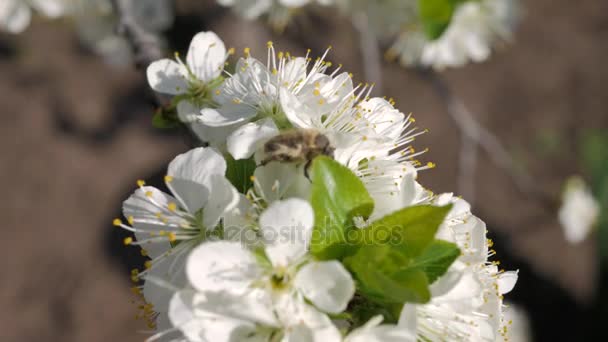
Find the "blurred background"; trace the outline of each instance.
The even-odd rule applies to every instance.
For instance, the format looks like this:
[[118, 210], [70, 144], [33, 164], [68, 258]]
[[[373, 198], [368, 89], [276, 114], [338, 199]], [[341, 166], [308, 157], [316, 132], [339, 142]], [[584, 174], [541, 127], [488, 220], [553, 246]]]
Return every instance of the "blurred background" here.
[[[120, 214], [121, 202], [133, 191], [136, 179], [150, 179], [163, 174], [170, 159], [189, 148], [180, 133], [153, 129], [151, 122], [155, 107], [143, 73], [130, 65], [111, 64], [82, 43], [68, 20], [50, 20], [37, 17], [26, 31], [18, 35], [0, 33], [0, 158], [3, 232], [2, 267], [0, 286], [0, 341], [143, 341], [145, 325], [135, 319], [137, 308], [130, 290], [129, 272], [138, 253], [121, 245], [122, 234], [110, 222]], [[482, 124], [497, 136], [513, 158], [516, 168], [530, 177], [546, 198], [559, 200], [564, 181], [573, 174], [591, 177], [581, 159], [583, 142], [591, 132], [608, 132], [608, 98], [605, 83], [608, 79], [608, 1], [530, 0], [523, 1], [524, 15], [513, 42], [494, 54], [488, 62], [441, 73], [446, 83]], [[534, 341], [598, 339], [602, 324], [602, 308], [597, 234], [593, 234], [577, 245], [566, 242], [555, 208], [515, 187], [511, 177], [481, 153], [476, 172], [474, 213], [486, 221], [503, 269], [520, 269], [519, 283], [506, 299], [522, 307], [528, 315]], [[238, 51], [251, 46], [254, 56], [265, 57], [266, 42], [271, 39], [279, 49], [303, 55], [308, 47], [320, 55], [329, 44], [333, 46], [329, 59], [355, 74], [355, 81], [364, 81], [358, 36], [349, 21], [330, 11], [317, 10], [298, 17], [283, 34], [277, 34], [261, 21], [247, 22], [209, 0], [177, 0], [175, 24], [167, 33], [170, 50], [185, 51], [194, 33], [211, 29]], [[415, 142], [418, 149], [430, 148], [423, 160], [436, 162], [437, 168], [422, 172], [420, 181], [435, 192], [457, 191], [460, 133], [447, 113], [445, 105], [426, 76], [386, 61], [382, 66], [382, 95], [394, 98], [400, 111], [414, 113], [418, 126], [431, 130]]]

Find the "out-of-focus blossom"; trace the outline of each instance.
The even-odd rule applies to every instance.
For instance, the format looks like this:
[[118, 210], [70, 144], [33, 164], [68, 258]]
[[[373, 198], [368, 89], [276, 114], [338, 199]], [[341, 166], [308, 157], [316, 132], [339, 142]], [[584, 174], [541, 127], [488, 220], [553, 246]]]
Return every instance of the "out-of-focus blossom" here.
[[56, 18], [62, 16], [66, 10], [68, 2], [65, 0], [2, 0], [0, 3], [0, 29], [13, 33], [20, 33], [23, 31], [29, 26], [33, 12], [38, 13], [49, 18]]
[[559, 210], [558, 217], [564, 231], [566, 240], [571, 243], [578, 243], [584, 240], [588, 236], [597, 220], [600, 212], [600, 208], [598, 203], [591, 192], [591, 191], [582, 178], [575, 176], [567, 180], [562, 197], [562, 205]]

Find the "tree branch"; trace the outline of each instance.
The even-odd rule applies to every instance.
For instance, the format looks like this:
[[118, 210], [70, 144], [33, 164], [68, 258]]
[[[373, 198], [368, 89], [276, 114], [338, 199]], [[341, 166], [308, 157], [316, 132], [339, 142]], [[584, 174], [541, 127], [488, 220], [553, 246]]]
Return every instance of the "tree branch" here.
[[374, 33], [370, 28], [367, 14], [364, 12], [358, 12], [353, 15], [352, 19], [353, 25], [359, 34], [360, 42], [359, 42], [363, 64], [363, 68], [365, 77], [365, 81], [373, 83], [376, 93], [382, 93], [382, 66], [380, 52], [377, 39]]
[[[519, 192], [538, 201], [548, 210], [552, 212], [556, 211], [558, 207], [557, 201], [543, 192], [529, 175], [524, 173], [517, 169], [509, 153], [503, 146], [495, 135], [476, 121], [474, 116], [468, 109], [461, 100], [454, 95], [450, 88], [441, 77], [434, 72], [425, 70], [423, 73], [432, 83], [436, 91], [445, 104], [449, 115], [460, 131], [463, 137], [463, 145], [473, 144], [480, 147], [494, 164], [509, 176]], [[471, 168], [474, 167], [476, 156], [466, 156], [460, 155], [461, 165], [460, 172], [469, 172], [471, 175], [459, 175], [460, 179], [467, 178], [463, 183], [466, 191], [470, 191], [471, 182], [474, 182], [474, 177]], [[463, 147], [460, 153], [475, 153], [471, 147]]]

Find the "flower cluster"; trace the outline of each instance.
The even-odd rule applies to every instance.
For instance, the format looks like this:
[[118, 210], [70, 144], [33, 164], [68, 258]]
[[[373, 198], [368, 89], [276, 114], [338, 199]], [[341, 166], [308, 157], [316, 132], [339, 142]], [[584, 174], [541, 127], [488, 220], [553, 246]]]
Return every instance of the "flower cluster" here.
[[25, 30], [29, 24], [31, 20], [33, 10], [49, 18], [57, 18], [64, 14], [66, 8], [66, 4], [64, 0], [3, 0], [0, 4], [0, 29], [13, 33], [19, 33]]
[[203, 31], [194, 37], [186, 58], [162, 59], [148, 66], [148, 80], [152, 89], [171, 96], [174, 115], [200, 139], [203, 145], [177, 157], [170, 163], [165, 180], [168, 194], [138, 181], [139, 188], [122, 205], [127, 224], [117, 218], [114, 224], [134, 233], [124, 244], [140, 246], [149, 259], [143, 271], [133, 271], [133, 280], [144, 285], [133, 290], [145, 298], [144, 315], [158, 331], [149, 340], [202, 341], [414, 341], [418, 340], [495, 341], [507, 335], [508, 324], [502, 320], [502, 296], [513, 288], [517, 279], [517, 272], [505, 272], [487, 258], [493, 255], [484, 222], [473, 215], [467, 202], [450, 194], [432, 194], [416, 181], [418, 172], [435, 166], [415, 160], [420, 153], [410, 145], [420, 133], [413, 118], [396, 109], [392, 100], [369, 97], [370, 85], [353, 85], [352, 76], [325, 59], [329, 50], [321, 57], [312, 59], [310, 50], [303, 58], [279, 51], [269, 41], [265, 63], [253, 57], [248, 47], [231, 73], [223, 69], [233, 53], [215, 33]]
[[[363, 13], [368, 20], [370, 28], [378, 38], [396, 40], [385, 55], [391, 60], [398, 59], [404, 66], [427, 67], [439, 70], [449, 67], [460, 67], [470, 62], [482, 62], [488, 59], [493, 48], [511, 39], [519, 15], [517, 0], [384, 0], [380, 1], [358, 0], [315, 0], [325, 6], [333, 5], [342, 12], [350, 16], [356, 16]], [[237, 13], [248, 19], [253, 19], [267, 13], [270, 23], [281, 31], [287, 24], [294, 11], [314, 2], [313, 0], [274, 0], [256, 1], [234, 0], [217, 0], [221, 5], [233, 7]]]

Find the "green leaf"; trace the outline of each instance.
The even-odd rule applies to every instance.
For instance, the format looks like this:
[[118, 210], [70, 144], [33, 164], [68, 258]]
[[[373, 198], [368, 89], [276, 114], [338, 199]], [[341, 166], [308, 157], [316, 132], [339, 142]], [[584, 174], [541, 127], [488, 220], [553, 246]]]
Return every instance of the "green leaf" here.
[[446, 241], [439, 240], [435, 240], [424, 250], [422, 254], [415, 258], [409, 266], [412, 267], [418, 268], [424, 271], [430, 284], [434, 282], [447, 271], [451, 264], [457, 259], [461, 252], [457, 245]]
[[449, 25], [455, 8], [455, 0], [418, 0], [418, 6], [421, 23], [424, 31], [426, 35], [430, 40], [434, 40], [440, 37]]
[[423, 269], [409, 267], [410, 259], [394, 247], [387, 245], [376, 245], [374, 246], [363, 246], [353, 256], [346, 258], [344, 262], [356, 278], [359, 292], [372, 301], [385, 304], [410, 302], [419, 303], [427, 302], [430, 298], [429, 283]]
[[162, 108], [156, 109], [156, 111], [152, 119], [152, 123], [153, 127], [161, 129], [169, 129], [179, 127], [181, 123], [177, 117], [177, 114], [169, 110]]
[[315, 212], [315, 226], [310, 247], [312, 254], [320, 259], [340, 259], [345, 253], [347, 248], [345, 234], [348, 228], [352, 227], [352, 220], [356, 215], [367, 219], [373, 210], [374, 202], [368, 193], [360, 179], [350, 170], [329, 157], [321, 156], [314, 160], [311, 167], [312, 185], [310, 202]]
[[235, 160], [230, 154], [226, 154], [225, 157], [227, 165], [226, 177], [235, 187], [238, 191], [244, 194], [253, 186], [253, 181], [252, 183], [251, 177], [254, 173], [256, 166], [256, 164], [253, 158], [247, 159]]
[[370, 245], [389, 244], [399, 248], [404, 255], [412, 258], [421, 254], [433, 240], [439, 227], [451, 209], [451, 205], [441, 207], [426, 205], [409, 207], [390, 214], [374, 222], [367, 228], [349, 232], [348, 237], [349, 243], [360, 245]]

